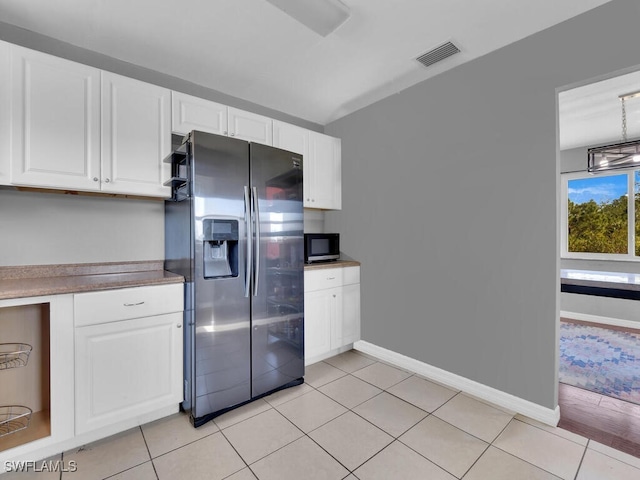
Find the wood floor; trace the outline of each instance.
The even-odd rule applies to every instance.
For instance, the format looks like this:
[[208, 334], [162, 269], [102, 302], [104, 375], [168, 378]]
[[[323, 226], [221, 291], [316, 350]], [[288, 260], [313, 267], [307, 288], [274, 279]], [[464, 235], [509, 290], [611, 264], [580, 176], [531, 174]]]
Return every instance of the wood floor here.
[[640, 458], [640, 405], [627, 402], [575, 387], [560, 383], [559, 390], [560, 421], [558, 426], [562, 428], [616, 449]]

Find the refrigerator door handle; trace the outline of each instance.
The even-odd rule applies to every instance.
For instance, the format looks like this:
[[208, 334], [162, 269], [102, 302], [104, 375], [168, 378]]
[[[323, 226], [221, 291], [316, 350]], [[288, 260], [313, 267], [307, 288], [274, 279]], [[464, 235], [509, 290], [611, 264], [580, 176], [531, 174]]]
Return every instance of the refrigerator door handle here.
[[253, 250], [252, 245], [252, 222], [250, 192], [248, 186], [244, 186], [245, 217], [246, 231], [246, 255], [245, 262], [246, 260], [245, 275], [245, 292], [244, 296], [248, 298], [250, 295], [250, 290], [252, 267], [253, 260], [252, 257]]
[[252, 200], [253, 210], [252, 215], [255, 222], [255, 258], [254, 281], [253, 286], [254, 290], [253, 295], [258, 297], [258, 291], [260, 268], [260, 245], [261, 241], [260, 234], [260, 214], [259, 209], [257, 187], [253, 186], [253, 191]]

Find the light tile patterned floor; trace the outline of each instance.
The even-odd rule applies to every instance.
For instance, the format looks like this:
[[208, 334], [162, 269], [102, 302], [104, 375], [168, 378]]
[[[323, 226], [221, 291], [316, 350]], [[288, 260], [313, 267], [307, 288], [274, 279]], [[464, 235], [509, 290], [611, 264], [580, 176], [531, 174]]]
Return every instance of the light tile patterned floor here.
[[606, 480], [640, 478], [640, 460], [574, 434], [499, 409], [354, 351], [350, 351], [307, 368], [304, 385], [282, 391], [228, 413], [197, 429], [192, 428], [185, 414], [177, 414], [57, 456], [51, 460], [76, 461], [78, 472], [58, 474], [5, 474], [1, 480], [17, 478], [56, 479], [171, 480], [175, 479], [282, 480], [316, 479], [377, 480], [401, 479], [466, 480], [509, 480], [528, 479]]

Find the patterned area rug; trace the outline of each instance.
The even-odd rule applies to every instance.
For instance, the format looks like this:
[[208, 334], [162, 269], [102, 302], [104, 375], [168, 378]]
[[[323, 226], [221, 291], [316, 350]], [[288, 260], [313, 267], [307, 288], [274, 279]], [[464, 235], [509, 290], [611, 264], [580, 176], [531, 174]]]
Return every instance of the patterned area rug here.
[[571, 385], [605, 395], [640, 404], [640, 335], [633, 333], [571, 323], [561, 322], [560, 329], [560, 364], [559, 381]]

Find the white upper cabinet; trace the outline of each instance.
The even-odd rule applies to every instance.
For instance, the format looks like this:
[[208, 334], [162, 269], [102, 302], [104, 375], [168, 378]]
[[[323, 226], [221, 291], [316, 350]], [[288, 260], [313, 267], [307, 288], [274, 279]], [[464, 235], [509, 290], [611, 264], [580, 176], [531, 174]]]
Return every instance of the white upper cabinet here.
[[0, 108], [0, 185], [5, 185], [10, 183], [10, 108], [11, 103], [10, 88], [10, 56], [9, 44], [0, 41], [0, 103], [3, 107]]
[[308, 208], [327, 209], [341, 209], [341, 143], [340, 139], [304, 129], [287, 123], [274, 120], [274, 135], [273, 146], [295, 152], [303, 155], [304, 173], [304, 206]]
[[238, 109], [232, 107], [228, 107], [228, 128], [229, 136], [235, 137], [240, 139], [267, 145], [273, 145], [273, 120], [267, 117]]
[[170, 165], [162, 162], [171, 151], [171, 133], [186, 134], [194, 129], [285, 149], [304, 155], [304, 207], [320, 209], [341, 209], [341, 147], [339, 139], [253, 113], [174, 91], [8, 43], [0, 42], [0, 185], [32, 186], [41, 188], [156, 197], [170, 197], [170, 188], [162, 185], [170, 177]]
[[173, 91], [172, 94], [172, 131], [179, 134], [186, 134], [193, 130], [197, 130], [222, 135], [228, 135], [227, 124], [227, 106], [203, 99], [182, 93]]
[[11, 180], [13, 184], [67, 189], [90, 190], [100, 190], [100, 70], [17, 46], [12, 45], [10, 49], [11, 65], [11, 124], [12, 128], [11, 161]]
[[162, 185], [170, 176], [170, 165], [163, 163], [163, 159], [171, 152], [171, 118], [170, 113], [171, 103], [169, 90], [147, 83], [107, 72], [102, 72], [102, 170], [101, 175], [102, 191], [112, 193], [166, 197], [170, 196], [170, 188]]
[[172, 95], [172, 132], [185, 135], [192, 130], [198, 130], [221, 135], [229, 136], [253, 142], [269, 145], [273, 145], [273, 120], [267, 117], [220, 104], [207, 100], [174, 91]]
[[273, 120], [273, 146], [303, 155], [303, 163], [306, 163], [307, 157], [309, 153], [309, 135], [310, 131], [301, 127], [276, 120]]
[[308, 161], [306, 165], [306, 170], [308, 181], [308, 188], [305, 194], [305, 205], [311, 208], [333, 209], [337, 210], [341, 209], [341, 139], [314, 132], [310, 132]]

